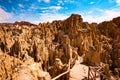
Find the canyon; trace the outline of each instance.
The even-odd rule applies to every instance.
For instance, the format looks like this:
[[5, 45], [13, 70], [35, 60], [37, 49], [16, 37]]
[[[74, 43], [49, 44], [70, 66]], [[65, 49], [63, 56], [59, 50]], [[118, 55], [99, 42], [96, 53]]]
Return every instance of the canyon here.
[[[50, 80], [63, 72], [67, 71], [69, 59], [79, 60], [80, 56], [81, 58], [82, 56], [83, 60], [82, 64], [89, 66], [102, 66], [104, 70], [103, 71], [104, 75], [105, 75], [110, 78], [113, 77], [118, 80], [120, 76], [120, 17], [114, 18], [113, 19], [109, 21], [105, 21], [101, 23], [93, 23], [83, 22], [82, 16], [77, 14], [72, 14], [70, 17], [64, 20], [56, 20], [51, 23], [50, 22], [44, 23], [39, 23], [38, 25], [23, 21], [19, 22], [11, 23], [0, 23], [0, 80]], [[57, 80], [69, 80], [68, 75], [65, 75], [61, 77]]]

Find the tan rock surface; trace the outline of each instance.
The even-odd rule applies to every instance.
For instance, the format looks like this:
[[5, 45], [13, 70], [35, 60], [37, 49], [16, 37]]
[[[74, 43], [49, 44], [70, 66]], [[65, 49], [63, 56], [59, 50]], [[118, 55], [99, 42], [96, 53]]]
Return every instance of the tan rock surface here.
[[[58, 58], [64, 66], [64, 70], [60, 70], [60, 74], [61, 73], [67, 69], [68, 65], [67, 65], [70, 58], [75, 58], [73, 59], [78, 60], [79, 56], [83, 56], [83, 63], [87, 65], [96, 66], [100, 65], [101, 62], [107, 65], [112, 74], [116, 76], [120, 76], [120, 69], [120, 39], [120, 17], [114, 18], [113, 20], [100, 23], [101, 24], [93, 23], [89, 24], [88, 22], [83, 22], [82, 16], [77, 14], [72, 14], [70, 17], [65, 20], [54, 21], [51, 23], [39, 23], [39, 25], [36, 25], [25, 21], [12, 23], [0, 23], [0, 74], [0, 78], [3, 80], [8, 79], [8, 80], [12, 79], [13, 77], [11, 76], [18, 76], [13, 78], [19, 78], [21, 78], [17, 75], [28, 76], [25, 78], [34, 79], [41, 79], [41, 77], [37, 75], [44, 73], [48, 75], [47, 71], [51, 74], [53, 74], [49, 76], [56, 77], [56, 71], [54, 74], [54, 71], [50, 71], [50, 67], [55, 67], [56, 58]], [[37, 65], [40, 63], [41, 64], [41, 68], [39, 69], [33, 70], [33, 75], [30, 71], [32, 69], [27, 67], [34, 64]], [[15, 70], [16, 68], [21, 73], [15, 72], [14, 73]], [[64, 79], [67, 77], [64, 77], [60, 79]], [[25, 69], [22, 68], [23, 64]], [[40, 70], [40, 73], [36, 72]], [[114, 74], [117, 72], [119, 74]], [[23, 79], [22, 76], [21, 79]], [[29, 59], [30, 61], [27, 60]]]

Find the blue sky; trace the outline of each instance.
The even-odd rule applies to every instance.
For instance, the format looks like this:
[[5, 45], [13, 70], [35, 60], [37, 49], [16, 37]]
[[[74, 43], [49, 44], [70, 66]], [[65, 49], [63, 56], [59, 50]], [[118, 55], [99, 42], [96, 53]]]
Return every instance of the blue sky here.
[[98, 23], [106, 20], [110, 20], [115, 17], [120, 16], [120, 0], [0, 0], [0, 22], [7, 22], [24, 21], [28, 21], [34, 23], [45, 22], [49, 21], [50, 22], [54, 20], [63, 20], [70, 16], [72, 13], [76, 13], [82, 15], [84, 21], [93, 22], [98, 22]]

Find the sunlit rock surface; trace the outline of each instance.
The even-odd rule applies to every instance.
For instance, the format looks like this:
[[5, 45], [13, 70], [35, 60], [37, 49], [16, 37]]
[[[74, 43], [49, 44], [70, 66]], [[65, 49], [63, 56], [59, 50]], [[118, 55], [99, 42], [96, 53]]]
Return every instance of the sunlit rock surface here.
[[[68, 66], [69, 59], [71, 59], [78, 60], [79, 56], [83, 56], [83, 64], [88, 65], [95, 66], [99, 66], [101, 63], [108, 66], [107, 67], [108, 73], [104, 75], [109, 76], [112, 74], [118, 77], [120, 77], [120, 17], [114, 18], [114, 19], [110, 21], [106, 21], [98, 24], [97, 23], [93, 23], [89, 24], [88, 22], [83, 22], [82, 16], [77, 14], [72, 14], [70, 17], [65, 20], [55, 21], [51, 23], [39, 23], [39, 25], [36, 25], [25, 21], [12, 23], [0, 23], [0, 80], [49, 80], [54, 77], [67, 70]], [[60, 78], [60, 80], [67, 80], [69, 76], [65, 75]]]

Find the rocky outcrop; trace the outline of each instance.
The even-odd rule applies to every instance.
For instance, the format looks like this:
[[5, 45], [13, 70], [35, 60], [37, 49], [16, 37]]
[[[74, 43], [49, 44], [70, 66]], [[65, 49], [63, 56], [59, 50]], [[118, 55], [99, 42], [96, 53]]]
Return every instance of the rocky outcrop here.
[[42, 67], [42, 63], [40, 62], [38, 63], [34, 62], [33, 58], [29, 57], [31, 56], [25, 55], [27, 56], [26, 61], [24, 58], [22, 62], [20, 59], [19, 59], [12, 56], [6, 55], [8, 54], [2, 54], [4, 55], [0, 55], [1, 60], [0, 61], [0, 79], [3, 80], [7, 80], [5, 79], [9, 80], [13, 79], [11, 80], [50, 80], [51, 78], [48, 72], [43, 71]]
[[35, 63], [33, 60], [29, 59], [27, 60], [23, 63], [21, 64], [23, 65], [21, 65], [16, 68], [15, 69], [13, 73], [12, 74], [12, 80], [50, 80], [51, 78], [48, 72], [43, 71], [41, 63]]
[[13, 69], [14, 69], [21, 64], [22, 64], [22, 61], [18, 59], [13, 57], [6, 54], [2, 54], [1, 56], [0, 54], [0, 79], [2, 80], [6, 80], [6, 79], [10, 80], [11, 78], [11, 74], [13, 73]]
[[[0, 79], [4, 80], [6, 79], [10, 80], [11, 79], [16, 80], [23, 79], [26, 75], [25, 80], [48, 80], [67, 70], [68, 64], [69, 59], [78, 60], [79, 56], [83, 57], [83, 63], [87, 65], [96, 66], [100, 65], [102, 63], [106, 65], [107, 65], [107, 71], [109, 74], [109, 70], [112, 70], [113, 74], [118, 75], [120, 71], [120, 21], [120, 17], [114, 19], [110, 21], [106, 21], [99, 24], [95, 23], [88, 24], [90, 23], [86, 22], [83, 22], [81, 15], [76, 14], [72, 14], [70, 17], [65, 20], [54, 21], [51, 23], [40, 23], [39, 25], [35, 25], [31, 23], [23, 21], [22, 22], [8, 23], [0, 23], [0, 75]], [[59, 79], [61, 80], [67, 80], [68, 78], [67, 74]]]

